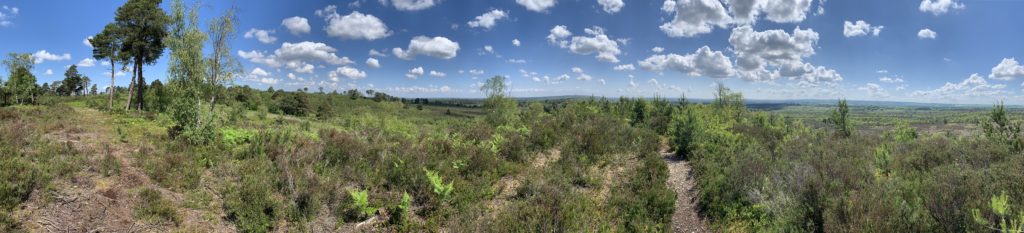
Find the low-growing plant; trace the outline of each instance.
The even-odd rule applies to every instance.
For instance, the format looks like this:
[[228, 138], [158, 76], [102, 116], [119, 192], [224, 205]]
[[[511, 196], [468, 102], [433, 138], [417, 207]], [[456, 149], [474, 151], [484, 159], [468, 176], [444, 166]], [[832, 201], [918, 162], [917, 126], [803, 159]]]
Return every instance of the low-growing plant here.
[[433, 193], [434, 193], [444, 200], [447, 200], [450, 196], [453, 190], [453, 182], [451, 181], [446, 184], [443, 182], [442, 178], [436, 171], [432, 171], [425, 168], [423, 168], [424, 171], [428, 180], [431, 185]]
[[370, 206], [369, 199], [369, 195], [368, 190], [350, 189], [348, 192], [350, 198], [349, 209], [349, 219], [354, 220], [364, 220], [376, 214], [378, 208]]
[[139, 202], [135, 209], [135, 215], [137, 218], [152, 222], [163, 223], [170, 223], [177, 225], [181, 223], [181, 217], [173, 203], [163, 197], [160, 192], [151, 188], [143, 188], [139, 193]]

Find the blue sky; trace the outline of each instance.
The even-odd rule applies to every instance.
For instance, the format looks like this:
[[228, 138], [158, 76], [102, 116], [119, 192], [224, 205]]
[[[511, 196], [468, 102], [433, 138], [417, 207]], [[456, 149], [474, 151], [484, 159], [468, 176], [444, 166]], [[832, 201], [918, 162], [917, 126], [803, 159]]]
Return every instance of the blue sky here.
[[[481, 97], [478, 87], [488, 76], [507, 75], [516, 97], [567, 95], [650, 96], [710, 98], [713, 83], [720, 81], [754, 99], [848, 99], [987, 104], [1000, 100], [1017, 104], [1024, 103], [1021, 79], [1024, 75], [1024, 43], [1019, 43], [1024, 33], [1014, 13], [1024, 7], [1024, 1], [902, 0], [755, 0], [733, 1], [704, 0], [650, 1], [603, 0], [505, 0], [499, 1], [433, 0], [287, 1], [254, 0], [237, 2], [240, 22], [232, 53], [244, 64], [245, 72], [233, 84], [293, 90], [304, 87], [316, 90], [374, 89], [405, 97]], [[82, 64], [81, 71], [102, 87], [109, 83], [109, 67], [98, 61], [88, 67], [91, 50], [82, 40], [100, 31], [124, 1], [50, 1], [0, 0], [0, 52], [34, 53], [40, 61], [34, 71], [41, 82], [60, 80], [67, 65]], [[229, 8], [229, 1], [204, 1], [200, 14], [205, 21]], [[165, 79], [166, 55], [158, 64], [146, 67], [147, 80]], [[126, 85], [130, 76], [117, 76], [117, 85]]]

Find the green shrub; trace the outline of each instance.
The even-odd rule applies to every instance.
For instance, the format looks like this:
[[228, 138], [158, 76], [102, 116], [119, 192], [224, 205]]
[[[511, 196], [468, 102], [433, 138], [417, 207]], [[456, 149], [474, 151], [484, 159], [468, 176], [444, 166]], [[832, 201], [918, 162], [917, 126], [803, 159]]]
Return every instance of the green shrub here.
[[376, 215], [378, 208], [370, 206], [368, 190], [348, 189], [349, 199], [345, 212], [346, 214], [346, 221], [361, 221], [373, 216]]
[[240, 232], [267, 232], [273, 229], [277, 219], [281, 214], [281, 208], [278, 200], [274, 198], [273, 187], [275, 187], [272, 177], [277, 177], [270, 160], [255, 158], [244, 161], [239, 172], [242, 177], [238, 184], [229, 185], [224, 196], [224, 210], [228, 220], [232, 221]]
[[136, 218], [142, 219], [147, 221], [159, 223], [171, 223], [175, 225], [180, 224], [182, 220], [180, 215], [172, 202], [163, 198], [159, 191], [149, 188], [143, 188], [139, 193], [139, 200], [140, 200], [135, 209], [135, 214]]
[[453, 182], [444, 183], [441, 176], [437, 172], [428, 170], [429, 169], [423, 168], [424, 171], [428, 180], [431, 185], [433, 193], [437, 194], [443, 201], [449, 198], [453, 190]]

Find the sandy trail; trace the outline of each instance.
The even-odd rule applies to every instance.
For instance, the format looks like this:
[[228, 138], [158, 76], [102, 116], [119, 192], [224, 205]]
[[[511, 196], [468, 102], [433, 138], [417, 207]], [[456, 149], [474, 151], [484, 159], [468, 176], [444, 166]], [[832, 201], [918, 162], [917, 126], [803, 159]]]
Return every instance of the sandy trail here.
[[676, 201], [676, 210], [672, 217], [672, 232], [709, 232], [706, 221], [698, 212], [695, 183], [690, 173], [691, 169], [687, 161], [680, 159], [671, 152], [661, 152], [669, 171], [669, 177], [667, 181], [669, 188], [676, 192], [677, 196]]

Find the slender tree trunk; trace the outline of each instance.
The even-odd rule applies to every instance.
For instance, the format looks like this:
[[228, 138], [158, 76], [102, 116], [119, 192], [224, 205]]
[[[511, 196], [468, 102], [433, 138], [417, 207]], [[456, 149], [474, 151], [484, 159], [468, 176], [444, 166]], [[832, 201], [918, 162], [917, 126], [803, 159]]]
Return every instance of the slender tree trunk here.
[[137, 104], [136, 109], [140, 111], [143, 110], [144, 104], [145, 82], [145, 78], [144, 80], [141, 58], [138, 58], [136, 61], [137, 70], [138, 74], [138, 81], [136, 91], [137, 98], [136, 99]]
[[109, 105], [108, 109], [112, 111], [113, 110], [114, 94], [115, 90], [114, 86], [115, 76], [116, 71], [115, 68], [116, 67], [114, 59], [110, 59], [111, 69], [111, 81], [109, 89]]
[[135, 88], [136, 82], [136, 78], [137, 72], [135, 71], [136, 67], [136, 66], [133, 65], [132, 75], [132, 79], [130, 83], [127, 98], [128, 96], [127, 102], [125, 108], [125, 110], [130, 110], [132, 105], [131, 105], [133, 97], [133, 92]]

